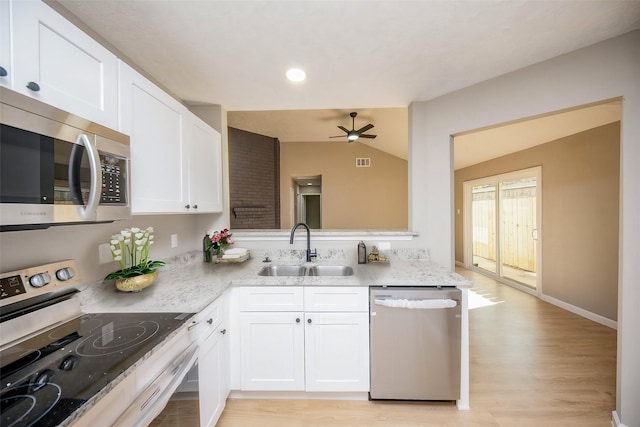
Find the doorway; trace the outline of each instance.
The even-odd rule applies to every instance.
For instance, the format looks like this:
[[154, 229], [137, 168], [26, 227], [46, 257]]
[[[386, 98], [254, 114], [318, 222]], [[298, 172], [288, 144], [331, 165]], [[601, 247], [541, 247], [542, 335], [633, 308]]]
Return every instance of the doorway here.
[[295, 214], [296, 222], [301, 222], [305, 223], [312, 229], [322, 229], [322, 177], [320, 176], [303, 177], [293, 178], [296, 196], [294, 204], [295, 206]]
[[541, 179], [541, 166], [464, 182], [465, 228], [464, 236], [465, 244], [465, 266], [469, 268], [503, 280], [529, 291], [540, 292], [541, 286], [541, 249], [540, 234], [542, 190]]

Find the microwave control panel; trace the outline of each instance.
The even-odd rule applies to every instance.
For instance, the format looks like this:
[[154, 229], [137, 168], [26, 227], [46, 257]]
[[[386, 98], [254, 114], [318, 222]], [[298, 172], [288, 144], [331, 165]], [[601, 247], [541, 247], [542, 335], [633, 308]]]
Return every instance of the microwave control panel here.
[[100, 153], [100, 160], [102, 172], [102, 191], [100, 204], [105, 205], [127, 205], [126, 177], [127, 165], [126, 160], [118, 157], [106, 154]]

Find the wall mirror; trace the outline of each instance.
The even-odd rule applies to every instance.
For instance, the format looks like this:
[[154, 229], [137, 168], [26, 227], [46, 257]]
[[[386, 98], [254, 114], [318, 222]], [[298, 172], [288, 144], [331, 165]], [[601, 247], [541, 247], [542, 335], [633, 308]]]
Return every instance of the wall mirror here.
[[[229, 141], [231, 222], [234, 229], [288, 229], [301, 219], [310, 221], [315, 229], [332, 230], [408, 230], [408, 108], [387, 108], [387, 109], [258, 111], [228, 111]], [[358, 130], [368, 127], [364, 134], [376, 136], [349, 142], [348, 131]], [[274, 183], [267, 188], [263, 187], [269, 179]], [[357, 112], [356, 118], [349, 115], [353, 112]]]

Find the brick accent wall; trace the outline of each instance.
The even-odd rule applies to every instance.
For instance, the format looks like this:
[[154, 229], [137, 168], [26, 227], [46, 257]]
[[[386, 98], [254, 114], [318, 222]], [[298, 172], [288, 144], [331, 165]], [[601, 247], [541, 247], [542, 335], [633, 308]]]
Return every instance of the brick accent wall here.
[[280, 229], [280, 212], [279, 165], [280, 157], [279, 139], [265, 136], [229, 127], [228, 132], [229, 153], [230, 217], [230, 229]]

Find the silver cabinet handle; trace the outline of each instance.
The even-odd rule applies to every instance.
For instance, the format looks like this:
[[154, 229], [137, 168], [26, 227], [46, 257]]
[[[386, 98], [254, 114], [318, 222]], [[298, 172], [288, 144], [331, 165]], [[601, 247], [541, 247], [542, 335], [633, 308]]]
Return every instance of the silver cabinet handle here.
[[211, 318], [207, 320], [207, 323], [211, 325], [213, 323], [213, 319]]
[[308, 320], [307, 318], [307, 323], [310, 324], [312, 323], [312, 319], [310, 317]]
[[301, 319], [300, 318], [296, 318], [296, 323], [300, 323]]
[[185, 207], [186, 209], [190, 209], [191, 207], [191, 205], [190, 204], [186, 204]]
[[198, 207], [197, 203], [196, 205], [195, 203], [193, 206], [194, 209], [197, 209]]
[[227, 330], [225, 329], [223, 329], [219, 332], [224, 335], [225, 333], [226, 335]]

